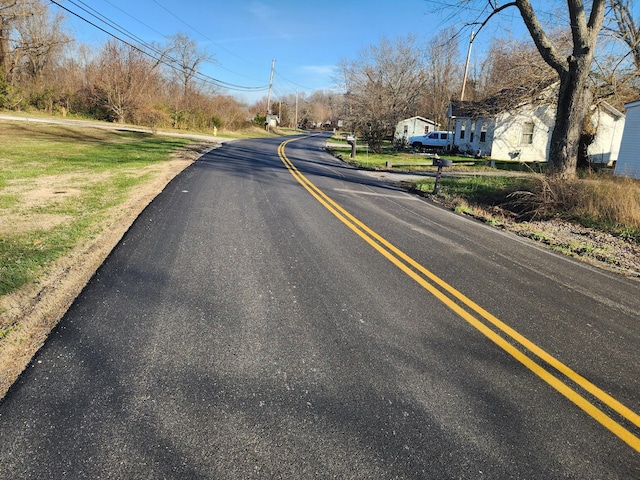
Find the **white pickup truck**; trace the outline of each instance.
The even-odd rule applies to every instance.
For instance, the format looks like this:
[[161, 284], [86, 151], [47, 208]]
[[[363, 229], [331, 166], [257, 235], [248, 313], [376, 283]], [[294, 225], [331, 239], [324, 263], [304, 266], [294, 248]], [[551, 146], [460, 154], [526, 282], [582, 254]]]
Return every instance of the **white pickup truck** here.
[[451, 144], [453, 136], [453, 132], [441, 131], [434, 131], [421, 136], [413, 136], [409, 138], [408, 144], [417, 150], [428, 149], [444, 149]]

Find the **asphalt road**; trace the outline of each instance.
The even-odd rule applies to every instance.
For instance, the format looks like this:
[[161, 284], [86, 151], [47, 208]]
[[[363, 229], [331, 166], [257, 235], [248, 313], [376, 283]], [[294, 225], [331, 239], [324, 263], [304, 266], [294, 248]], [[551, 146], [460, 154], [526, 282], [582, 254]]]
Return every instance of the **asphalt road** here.
[[0, 478], [229, 479], [297, 478], [414, 479], [640, 479], [640, 283], [583, 265], [446, 210], [345, 167], [323, 151], [324, 137], [303, 137], [278, 148], [283, 139], [235, 141], [209, 153], [173, 180], [159, 197], [146, 209], [81, 294], [21, 378], [0, 403]]

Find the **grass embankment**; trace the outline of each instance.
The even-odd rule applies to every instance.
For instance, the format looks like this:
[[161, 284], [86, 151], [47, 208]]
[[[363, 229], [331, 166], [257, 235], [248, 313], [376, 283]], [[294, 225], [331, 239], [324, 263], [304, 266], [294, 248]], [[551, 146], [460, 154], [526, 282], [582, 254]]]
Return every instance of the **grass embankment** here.
[[[542, 175], [527, 178], [492, 176], [479, 176], [460, 178], [442, 178], [439, 195], [452, 202], [456, 210], [475, 214], [490, 222], [506, 217], [514, 221], [546, 220], [559, 219], [596, 229], [640, 244], [640, 182], [626, 178], [619, 178], [604, 174], [586, 174], [573, 181], [552, 180]], [[434, 187], [434, 179], [416, 183], [414, 189], [425, 192], [432, 192]]]
[[[105, 221], [109, 212], [118, 207], [132, 190], [139, 188], [153, 176], [157, 165], [168, 160], [170, 153], [187, 144], [190, 140], [156, 136], [148, 134], [54, 125], [15, 123], [0, 123], [2, 143], [0, 150], [0, 297], [38, 280], [52, 262], [67, 254], [80, 244], [89, 242], [105, 228]], [[0, 339], [15, 325], [8, 325], [1, 321], [0, 326]], [[5, 319], [4, 312], [0, 310], [0, 318]]]

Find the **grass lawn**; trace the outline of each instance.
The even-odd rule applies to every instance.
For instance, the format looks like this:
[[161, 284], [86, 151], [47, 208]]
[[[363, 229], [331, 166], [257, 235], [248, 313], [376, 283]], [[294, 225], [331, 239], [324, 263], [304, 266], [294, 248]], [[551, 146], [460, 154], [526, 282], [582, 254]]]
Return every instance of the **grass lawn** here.
[[172, 151], [187, 144], [188, 140], [137, 133], [55, 125], [1, 122], [0, 135], [3, 140], [0, 149], [0, 295], [5, 295], [36, 279], [49, 263], [68, 252], [80, 243], [90, 240], [101, 228], [101, 222], [108, 210], [118, 205], [128, 193], [147, 180], [155, 165], [168, 159]]
[[[329, 142], [329, 151], [338, 156], [348, 163], [361, 168], [369, 168], [373, 169], [388, 168], [390, 163], [392, 169], [400, 171], [410, 170], [417, 171], [436, 171], [437, 167], [432, 166], [434, 155], [430, 154], [398, 151], [390, 147], [385, 147], [382, 153], [373, 153], [365, 145], [358, 144], [355, 158], [350, 158], [351, 147], [344, 141], [336, 140], [334, 136]], [[470, 157], [444, 154], [439, 154], [439, 156], [453, 161], [452, 169], [464, 171], [487, 169], [485, 160], [476, 160]]]

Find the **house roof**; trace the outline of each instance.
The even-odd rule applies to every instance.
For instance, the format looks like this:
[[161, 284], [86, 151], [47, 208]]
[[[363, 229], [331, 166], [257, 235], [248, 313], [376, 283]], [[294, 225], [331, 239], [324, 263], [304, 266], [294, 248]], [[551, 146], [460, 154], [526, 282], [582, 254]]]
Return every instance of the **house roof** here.
[[[625, 117], [625, 114], [621, 112], [614, 107], [610, 104], [605, 101], [602, 101], [596, 106], [602, 108], [615, 118], [621, 118]], [[628, 103], [624, 106], [627, 107]]]
[[479, 117], [492, 117], [504, 112], [516, 109], [521, 106], [534, 102], [543, 103], [550, 103], [551, 93], [555, 94], [557, 84], [534, 89], [529, 86], [523, 86], [501, 90], [494, 95], [479, 102], [454, 100], [450, 104], [448, 113], [448, 117], [478, 118]]
[[448, 117], [479, 117], [494, 116], [502, 110], [492, 97], [481, 102], [452, 100], [449, 107]]
[[436, 125], [438, 124], [434, 121], [421, 116], [415, 116], [406, 119], [400, 120], [400, 122], [404, 122], [414, 120], [420, 120], [426, 123], [430, 123], [434, 125]]
[[640, 106], [640, 100], [638, 100], [624, 104], [625, 109], [633, 108], [639, 106]]

